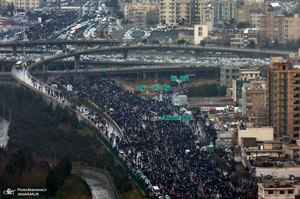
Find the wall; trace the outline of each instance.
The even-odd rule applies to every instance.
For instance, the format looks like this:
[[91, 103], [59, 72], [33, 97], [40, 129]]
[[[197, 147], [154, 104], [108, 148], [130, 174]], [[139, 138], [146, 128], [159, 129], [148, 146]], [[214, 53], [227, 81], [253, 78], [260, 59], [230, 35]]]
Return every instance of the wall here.
[[238, 130], [238, 143], [240, 147], [241, 145], [241, 138], [245, 138], [254, 137], [258, 140], [256, 141], [273, 140], [273, 128], [271, 127], [262, 127], [260, 128], [248, 128], [245, 130]]
[[256, 167], [255, 174], [256, 177], [261, 177], [261, 173], [263, 173], [264, 176], [268, 175], [272, 175], [274, 177], [281, 177], [283, 176], [288, 179], [289, 175], [294, 175], [296, 177], [300, 177], [300, 166], [294, 167], [290, 167], [286, 166], [288, 167], [280, 167], [282, 168], [276, 167]]

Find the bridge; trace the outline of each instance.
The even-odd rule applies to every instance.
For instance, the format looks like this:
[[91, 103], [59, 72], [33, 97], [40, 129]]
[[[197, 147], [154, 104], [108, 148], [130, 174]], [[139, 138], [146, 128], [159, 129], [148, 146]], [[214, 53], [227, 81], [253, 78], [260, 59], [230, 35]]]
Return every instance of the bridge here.
[[[125, 52], [127, 52], [130, 50], [152, 50], [150, 49], [157, 50], [192, 50], [197, 52], [210, 51], [219, 52], [217, 51], [226, 52], [253, 55], [257, 55], [269, 57], [272, 56], [283, 56], [283, 57], [287, 56], [291, 53], [296, 53], [292, 51], [276, 50], [259, 49], [241, 48], [225, 47], [213, 46], [189, 45], [176, 45], [174, 44], [170, 45], [162, 44], [157, 45], [135, 45], [117, 46], [116, 48], [124, 51], [124, 57], [128, 56]], [[122, 41], [110, 40], [39, 40], [35, 41], [24, 41], [14, 42], [0, 43], [0, 47], [12, 47], [13, 56], [17, 54], [17, 47], [29, 46], [46, 45], [56, 45], [60, 46], [65, 45], [96, 45], [107, 44], [111, 45], [115, 47], [114, 45], [119, 45]], [[106, 51], [113, 51], [113, 48], [107, 47]], [[85, 54], [90, 53], [88, 49]], [[94, 50], [97, 52], [97, 49]]]

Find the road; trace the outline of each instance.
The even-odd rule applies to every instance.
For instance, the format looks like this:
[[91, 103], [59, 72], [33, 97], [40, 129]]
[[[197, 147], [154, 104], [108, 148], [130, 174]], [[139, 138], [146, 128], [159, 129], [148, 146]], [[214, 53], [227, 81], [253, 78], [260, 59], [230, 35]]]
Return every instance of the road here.
[[95, 199], [112, 199], [112, 198], [109, 193], [106, 187], [107, 186], [104, 182], [97, 178], [87, 174], [82, 174], [81, 178], [87, 182], [87, 183], [90, 187], [92, 194], [92, 198]]
[[9, 122], [1, 117], [0, 118], [0, 147], [1, 147], [5, 148], [8, 142], [9, 137], [8, 136]]

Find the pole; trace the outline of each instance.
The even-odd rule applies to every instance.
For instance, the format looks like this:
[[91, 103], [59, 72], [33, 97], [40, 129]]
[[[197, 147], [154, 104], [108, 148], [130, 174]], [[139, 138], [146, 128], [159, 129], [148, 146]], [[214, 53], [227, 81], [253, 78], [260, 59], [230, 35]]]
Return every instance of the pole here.
[[5, 118], [5, 103], [3, 103], [3, 118]]

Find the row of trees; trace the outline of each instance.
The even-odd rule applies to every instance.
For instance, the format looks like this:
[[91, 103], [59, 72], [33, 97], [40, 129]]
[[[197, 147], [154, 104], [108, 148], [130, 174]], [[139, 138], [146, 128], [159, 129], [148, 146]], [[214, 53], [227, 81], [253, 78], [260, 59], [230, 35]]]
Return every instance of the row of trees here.
[[204, 85], [189, 87], [188, 90], [188, 97], [210, 97], [225, 96], [226, 92], [226, 86], [220, 86], [217, 84], [204, 84]]

